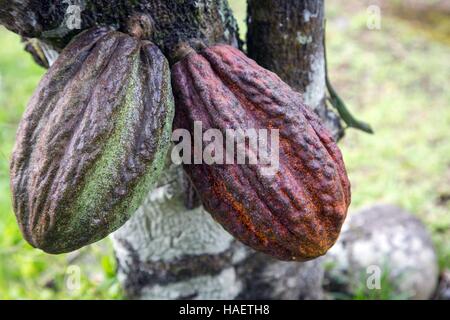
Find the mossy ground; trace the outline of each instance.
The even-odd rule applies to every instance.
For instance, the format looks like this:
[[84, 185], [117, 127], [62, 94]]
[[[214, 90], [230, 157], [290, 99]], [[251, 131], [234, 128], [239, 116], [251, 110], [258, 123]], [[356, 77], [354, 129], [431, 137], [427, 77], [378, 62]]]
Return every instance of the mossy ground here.
[[[376, 202], [394, 203], [406, 208], [423, 220], [432, 234], [439, 256], [441, 268], [450, 268], [450, 93], [448, 89], [450, 69], [449, 28], [443, 28], [439, 18], [429, 20], [431, 25], [382, 10], [381, 30], [367, 29], [367, 3], [353, 0], [345, 2], [327, 2], [328, 33], [327, 37], [331, 79], [338, 92], [355, 115], [371, 124], [377, 133], [372, 136], [350, 129], [341, 145], [353, 187], [351, 211]], [[8, 164], [17, 124], [28, 100], [44, 71], [22, 49], [19, 37], [0, 28], [0, 170], [0, 298], [42, 299], [71, 298], [79, 299], [100, 298], [118, 299], [123, 296], [115, 275], [115, 264], [109, 240], [104, 240], [72, 254], [51, 256], [30, 247], [21, 237], [11, 207], [9, 187]], [[241, 32], [245, 32], [245, 0], [230, 0], [240, 23]], [[71, 286], [79, 275], [81, 280], [79, 288]]]

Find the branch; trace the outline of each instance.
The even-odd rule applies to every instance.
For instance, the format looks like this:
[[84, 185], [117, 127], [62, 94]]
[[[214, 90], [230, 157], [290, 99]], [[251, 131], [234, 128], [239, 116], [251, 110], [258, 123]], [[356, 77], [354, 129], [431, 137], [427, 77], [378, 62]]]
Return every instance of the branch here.
[[[51, 45], [59, 51], [77, 34], [83, 30], [96, 25], [105, 25], [114, 27], [119, 30], [125, 30], [129, 16], [135, 12], [145, 13], [151, 16], [155, 22], [155, 31], [151, 40], [161, 47], [166, 54], [180, 41], [194, 38], [213, 43], [222, 42], [238, 45], [237, 24], [225, 0], [186, 0], [182, 2], [178, 0], [138, 0], [134, 1], [122, 0], [113, 1], [105, 0], [57, 0], [51, 1], [29, 0], [16, 1], [0, 0], [0, 23], [10, 30], [26, 38], [37, 38]], [[73, 25], [73, 20], [79, 18], [79, 25]], [[72, 10], [75, 5], [79, 10]]]

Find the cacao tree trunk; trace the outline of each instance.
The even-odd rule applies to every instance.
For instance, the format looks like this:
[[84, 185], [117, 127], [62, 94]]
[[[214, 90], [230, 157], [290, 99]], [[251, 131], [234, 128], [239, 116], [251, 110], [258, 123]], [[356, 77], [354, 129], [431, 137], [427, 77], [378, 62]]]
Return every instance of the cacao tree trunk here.
[[[118, 264], [118, 275], [124, 286], [126, 294], [131, 298], [210, 299], [257, 299], [296, 299], [303, 298], [316, 299], [321, 297], [322, 268], [320, 259], [305, 263], [281, 262], [254, 251], [234, 240], [199, 206], [194, 205], [192, 190], [181, 168], [168, 163], [168, 167], [159, 182], [130, 221], [112, 236]], [[150, 14], [154, 22], [153, 40], [168, 56], [178, 40], [193, 37], [212, 43], [224, 42], [236, 46], [240, 45], [237, 25], [226, 0], [159, 0], [117, 1], [95, 0], [35, 1], [31, 0], [15, 1], [0, 0], [0, 23], [26, 38], [37, 38], [45, 50], [29, 50], [38, 61], [44, 57], [50, 65], [56, 53], [61, 50], [75, 34], [92, 25], [103, 24], [124, 30], [129, 14], [137, 11]], [[323, 35], [323, 1], [249, 0], [249, 29], [248, 44], [249, 54], [261, 64], [276, 72], [289, 83], [304, 93], [306, 100], [322, 118], [337, 136], [340, 131], [339, 120], [325, 108], [325, 80], [322, 39]], [[79, 5], [82, 10], [80, 30], [67, 27], [67, 9], [70, 4]]]

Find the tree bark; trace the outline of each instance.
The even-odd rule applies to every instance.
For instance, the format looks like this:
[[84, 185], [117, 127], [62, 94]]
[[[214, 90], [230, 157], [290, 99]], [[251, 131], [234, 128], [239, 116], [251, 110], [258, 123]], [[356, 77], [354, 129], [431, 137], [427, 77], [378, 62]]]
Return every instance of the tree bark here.
[[[131, 298], [210, 299], [259, 299], [316, 299], [322, 297], [321, 284], [323, 272], [320, 259], [306, 263], [282, 262], [256, 252], [236, 241], [217, 224], [201, 206], [193, 206], [192, 191], [180, 167], [168, 164], [168, 168], [135, 215], [120, 229], [112, 237], [118, 263], [118, 275], [124, 286], [127, 296]], [[121, 30], [125, 30], [128, 16], [134, 12], [150, 14], [155, 24], [152, 39], [169, 56], [178, 41], [193, 38], [199, 39], [211, 44], [220, 42], [240, 46], [237, 25], [226, 0], [146, 0], [130, 1], [72, 0], [43, 2], [30, 0], [16, 1], [0, 0], [0, 23], [26, 38], [35, 38], [43, 44], [37, 52], [33, 47], [28, 49], [36, 58], [44, 56], [49, 65], [54, 60], [55, 52], [59, 51], [80, 31], [96, 24], [108, 25]], [[338, 135], [339, 130], [337, 118], [331, 118], [324, 104], [325, 84], [322, 40], [323, 28], [323, 1], [288, 1], [271, 1], [249, 0], [249, 53], [262, 64], [278, 73], [294, 87], [305, 93], [306, 100]], [[67, 6], [76, 2], [82, 9], [80, 29], [67, 28]], [[268, 16], [274, 9], [278, 22]], [[283, 41], [276, 40], [277, 34], [289, 40]], [[296, 46], [293, 53], [289, 51], [294, 41]], [[303, 4], [309, 13], [300, 10]]]

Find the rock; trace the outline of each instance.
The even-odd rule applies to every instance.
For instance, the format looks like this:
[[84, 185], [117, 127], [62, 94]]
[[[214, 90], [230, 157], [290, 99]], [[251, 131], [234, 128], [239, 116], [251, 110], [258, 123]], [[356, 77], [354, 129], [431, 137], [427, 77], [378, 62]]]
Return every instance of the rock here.
[[325, 277], [324, 286], [327, 291], [343, 293], [352, 297], [356, 295], [366, 297], [389, 299], [427, 299], [431, 298], [436, 289], [438, 277], [438, 266], [436, 253], [429, 235], [424, 225], [413, 215], [396, 206], [378, 204], [350, 215], [348, 220], [344, 225], [341, 235], [337, 243], [325, 257]]

